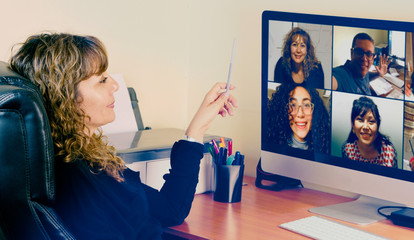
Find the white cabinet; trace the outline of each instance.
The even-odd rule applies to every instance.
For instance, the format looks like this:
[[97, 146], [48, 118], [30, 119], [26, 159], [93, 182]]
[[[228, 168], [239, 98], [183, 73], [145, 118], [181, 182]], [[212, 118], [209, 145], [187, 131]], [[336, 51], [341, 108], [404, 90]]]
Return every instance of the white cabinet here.
[[147, 162], [147, 173], [146, 184], [158, 190], [160, 190], [164, 182], [163, 175], [164, 175], [169, 172], [170, 167], [171, 169], [170, 163], [170, 159], [168, 158], [166, 159], [152, 160]]
[[214, 173], [212, 157], [209, 153], [205, 153], [203, 159], [201, 160], [200, 167], [199, 178], [199, 182], [196, 188], [196, 193], [202, 193], [210, 191], [213, 191], [213, 179]]
[[[169, 173], [170, 165], [170, 158], [163, 158], [159, 159], [146, 161], [134, 162], [127, 165], [131, 170], [140, 172], [140, 178], [143, 183], [156, 189], [160, 190], [164, 182], [163, 176], [167, 173]], [[207, 192], [212, 190], [212, 179], [213, 173], [212, 158], [210, 154], [206, 153], [201, 161], [200, 166], [199, 180], [198, 184], [196, 188], [196, 193], [202, 193]]]
[[136, 172], [140, 172], [140, 176], [141, 182], [145, 184], [146, 182], [147, 164], [145, 161], [141, 161], [139, 162], [135, 162], [128, 164], [127, 163], [127, 167]]
[[[184, 130], [178, 129], [169, 128], [165, 129], [155, 129], [133, 132], [127, 132], [108, 134], [109, 144], [115, 147], [119, 156], [124, 160], [129, 168], [140, 173], [140, 177], [142, 182], [156, 189], [160, 190], [164, 182], [163, 175], [169, 172], [170, 166], [170, 159], [171, 149], [174, 142], [180, 140], [185, 134]], [[213, 171], [212, 158], [205, 147], [205, 153], [200, 165], [199, 182], [196, 189], [196, 193], [202, 193], [212, 191], [213, 186], [212, 181]], [[220, 136], [211, 135], [207, 135], [203, 138], [205, 144], [209, 143], [212, 138], [219, 142]], [[227, 138], [225, 140], [231, 140]]]

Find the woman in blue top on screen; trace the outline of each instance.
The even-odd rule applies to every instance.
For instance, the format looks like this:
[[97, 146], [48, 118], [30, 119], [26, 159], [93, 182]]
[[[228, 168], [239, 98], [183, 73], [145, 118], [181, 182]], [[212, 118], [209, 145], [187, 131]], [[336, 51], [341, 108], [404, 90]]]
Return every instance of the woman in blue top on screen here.
[[381, 120], [377, 106], [372, 99], [364, 96], [354, 100], [351, 115], [351, 121], [352, 127], [347, 140], [342, 149], [343, 157], [353, 160], [362, 161], [389, 167], [397, 167], [397, 153], [395, 148], [387, 136], [383, 135], [379, 131]]
[[315, 151], [325, 153], [329, 153], [330, 135], [330, 124], [329, 115], [318, 92], [314, 89], [310, 89], [294, 84], [282, 84], [276, 90], [268, 104], [268, 141], [275, 144], [284, 145], [305, 150]]
[[309, 34], [301, 28], [295, 27], [286, 35], [283, 46], [282, 52], [282, 56], [277, 62], [274, 73], [274, 81], [282, 84], [287, 83], [306, 84], [307, 87], [324, 89], [324, 75], [322, 67], [315, 54], [315, 50]]
[[160, 192], [140, 182], [139, 173], [130, 170], [116, 153], [114, 147], [108, 145], [99, 127], [114, 120], [114, 94], [118, 89], [118, 85], [107, 72], [108, 62], [106, 51], [102, 43], [96, 37], [65, 34], [41, 34], [29, 37], [12, 57], [9, 63], [12, 69], [29, 79], [39, 87], [43, 96], [51, 128], [55, 151], [56, 196], [55, 207], [57, 214], [77, 239], [161, 239], [163, 227], [180, 224], [189, 213], [197, 184], [200, 160], [203, 156], [203, 135], [217, 114], [233, 114], [233, 107], [237, 102], [230, 94], [221, 94], [226, 87], [226, 83], [217, 83], [208, 93], [186, 131], [187, 139], [176, 142], [171, 150], [171, 168], [169, 173], [164, 176], [165, 182]]

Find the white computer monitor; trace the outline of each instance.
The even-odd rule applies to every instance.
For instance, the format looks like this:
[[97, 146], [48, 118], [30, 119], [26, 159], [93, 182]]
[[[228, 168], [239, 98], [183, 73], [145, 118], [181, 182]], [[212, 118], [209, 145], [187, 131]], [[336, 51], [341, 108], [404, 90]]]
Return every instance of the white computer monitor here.
[[[364, 196], [354, 203], [361, 208], [346, 204], [338, 207], [331, 207], [312, 210], [318, 213], [325, 214], [348, 221], [363, 224], [382, 219], [376, 212], [377, 208], [384, 205], [403, 205], [414, 207], [414, 174], [409, 163], [414, 154], [410, 143], [414, 144], [414, 105], [410, 87], [405, 92], [405, 86], [411, 83], [411, 78], [413, 55], [413, 38], [414, 23], [293, 13], [265, 11], [262, 16], [262, 120], [261, 167], [266, 172], [297, 179], [307, 182], [358, 194]], [[332, 82], [333, 69], [344, 64], [351, 59], [353, 37], [359, 33], [367, 33], [374, 41], [375, 53], [382, 49], [405, 49], [405, 54], [400, 53], [398, 63], [390, 55], [387, 75], [393, 75], [397, 80], [376, 77], [378, 73], [373, 65], [369, 70], [370, 78], [369, 92], [361, 93], [332, 89], [337, 85]], [[355, 132], [351, 115], [354, 101], [363, 101], [364, 97], [376, 105], [379, 115], [374, 117], [377, 128], [372, 135], [379, 136], [378, 131], [389, 140], [396, 154], [391, 164], [375, 155], [366, 155], [371, 162], [365, 162], [343, 157], [343, 148], [351, 132]], [[288, 32], [297, 27], [305, 30], [311, 38], [316, 58], [323, 70], [323, 78], [318, 85], [308, 82], [290, 85], [289, 81], [282, 79], [276, 69], [277, 62], [282, 61], [284, 43]], [[288, 91], [288, 98], [292, 99], [292, 94], [297, 85], [304, 87], [311, 97], [314, 106], [313, 117], [308, 123], [302, 122], [299, 126], [302, 130], [308, 128], [307, 138], [303, 138], [307, 143], [306, 150], [300, 149], [304, 145], [293, 144], [295, 133], [292, 129], [289, 112], [292, 111], [288, 104], [291, 100], [283, 97]], [[398, 33], [399, 41], [391, 42], [389, 37], [392, 32]], [[378, 55], [371, 60], [377, 64], [380, 60]], [[304, 113], [303, 106], [297, 107], [297, 112]], [[392, 46], [392, 44], [400, 44], [404, 35], [403, 46]], [[351, 140], [358, 146], [359, 138]], [[360, 155], [365, 155], [361, 145]], [[375, 150], [379, 156], [382, 150]], [[361, 58], [367, 58], [366, 52]], [[322, 105], [325, 111], [319, 111]], [[390, 153], [388, 149], [383, 153]], [[379, 51], [386, 54], [388, 51]]]

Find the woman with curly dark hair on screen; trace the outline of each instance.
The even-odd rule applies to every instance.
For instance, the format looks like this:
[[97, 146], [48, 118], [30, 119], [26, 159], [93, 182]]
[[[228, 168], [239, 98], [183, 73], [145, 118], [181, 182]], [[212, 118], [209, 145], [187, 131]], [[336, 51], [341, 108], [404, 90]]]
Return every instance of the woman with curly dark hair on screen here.
[[321, 63], [318, 60], [316, 56], [314, 47], [311, 41], [310, 35], [303, 29], [295, 27], [286, 35], [282, 50], [282, 56], [277, 62], [274, 73], [274, 81], [283, 84], [288, 83], [305, 84], [309, 87], [314, 88], [324, 88], [324, 75]]
[[330, 151], [330, 124], [328, 112], [318, 92], [314, 89], [310, 89], [293, 84], [281, 84], [268, 102], [268, 141], [273, 144], [284, 145], [305, 150], [327, 153]]
[[372, 99], [365, 97], [361, 97], [354, 100], [351, 115], [351, 129], [347, 140], [342, 149], [343, 157], [353, 160], [366, 162], [389, 167], [397, 167], [397, 151], [387, 135], [382, 134], [379, 130], [381, 122], [381, 118], [377, 106]]

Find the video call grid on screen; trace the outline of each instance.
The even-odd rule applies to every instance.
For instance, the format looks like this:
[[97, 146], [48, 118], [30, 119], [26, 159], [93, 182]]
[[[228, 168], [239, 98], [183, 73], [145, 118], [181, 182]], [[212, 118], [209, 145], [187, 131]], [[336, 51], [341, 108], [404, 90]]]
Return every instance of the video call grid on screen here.
[[[412, 33], [406, 31], [414, 28], [414, 23], [326, 16], [265, 11], [263, 15], [262, 36], [262, 150], [264, 150], [345, 167], [359, 169], [363, 166], [364, 171], [377, 173], [393, 177], [414, 181], [414, 175], [408, 162], [413, 156], [413, 152], [410, 142], [414, 135], [414, 99], [413, 94], [406, 94], [405, 86], [411, 84], [411, 74], [413, 70], [413, 46]], [[303, 28], [310, 36], [315, 50], [315, 54], [322, 66], [324, 75], [323, 88], [316, 89], [329, 115], [330, 127], [330, 148], [328, 153], [296, 149], [286, 146], [269, 142], [267, 137], [269, 130], [267, 107], [269, 102], [280, 83], [275, 82], [274, 75], [276, 63], [282, 57], [282, 48], [285, 37], [293, 27]], [[395, 149], [397, 158], [396, 168], [382, 166], [350, 160], [342, 157], [342, 148], [352, 128], [351, 121], [352, 102], [363, 96], [369, 97], [377, 106], [381, 120], [379, 130], [383, 135], [388, 136]], [[384, 54], [389, 55], [391, 62], [389, 67], [397, 70], [399, 79], [403, 82], [403, 86], [392, 84], [389, 80], [387, 85], [376, 84], [372, 78], [370, 84], [371, 95], [358, 94], [332, 90], [332, 69], [344, 64], [351, 56], [352, 40], [355, 35], [362, 32], [366, 33], [373, 38], [377, 56], [368, 72], [375, 73], [375, 65], [378, 65], [380, 60], [379, 56]], [[394, 74], [388, 70], [389, 75]], [[384, 94], [381, 90], [388, 91]]]

